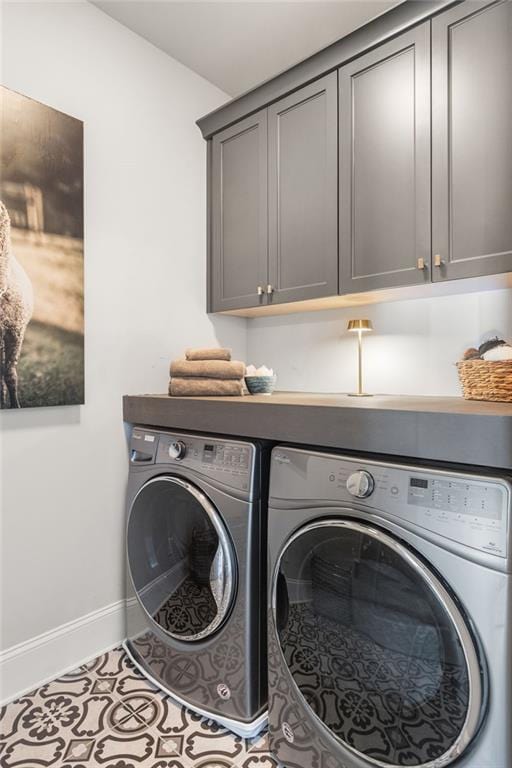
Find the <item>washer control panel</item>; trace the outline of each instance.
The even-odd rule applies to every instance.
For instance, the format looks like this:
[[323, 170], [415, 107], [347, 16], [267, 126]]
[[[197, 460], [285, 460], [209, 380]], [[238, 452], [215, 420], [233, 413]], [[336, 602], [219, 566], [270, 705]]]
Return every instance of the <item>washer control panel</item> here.
[[250, 452], [249, 447], [238, 444], [226, 443], [205, 442], [202, 448], [202, 457], [203, 463], [216, 468], [220, 468], [224, 471], [232, 471], [237, 474], [242, 471], [248, 473], [250, 462]]
[[198, 437], [179, 433], [154, 433], [158, 441], [155, 463], [160, 464], [175, 465], [181, 469], [188, 468], [228, 486], [245, 492], [250, 490], [252, 477], [253, 453], [254, 449], [251, 444], [247, 444], [210, 438]]
[[392, 518], [398, 518], [411, 526], [417, 526], [467, 546], [502, 557], [507, 557], [511, 498], [511, 485], [506, 479], [372, 462], [359, 463], [356, 459], [320, 454], [308, 454], [299, 449], [277, 448], [273, 452], [270, 499], [305, 501], [321, 507], [322, 502], [352, 504], [356, 498], [357, 503]]

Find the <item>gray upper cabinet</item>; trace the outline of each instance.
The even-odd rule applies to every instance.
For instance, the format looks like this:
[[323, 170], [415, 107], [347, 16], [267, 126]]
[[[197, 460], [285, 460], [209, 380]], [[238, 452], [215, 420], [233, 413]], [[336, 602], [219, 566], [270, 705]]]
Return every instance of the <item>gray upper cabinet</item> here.
[[257, 306], [264, 296], [258, 294], [258, 287], [262, 290], [266, 285], [268, 270], [267, 225], [267, 112], [264, 110], [213, 136], [211, 151], [211, 170], [209, 183], [211, 240], [210, 251], [210, 311], [222, 311]]
[[269, 302], [280, 303], [329, 296], [337, 293], [338, 273], [337, 232], [337, 73], [333, 72], [272, 105], [268, 109], [269, 157]]
[[435, 280], [480, 276], [512, 270], [512, 2], [507, 0], [491, 3], [482, 3], [472, 0], [456, 6], [432, 20], [432, 71], [433, 247], [434, 260], [440, 265], [433, 268]]
[[404, 285], [411, 285], [430, 281], [431, 228], [430, 209], [430, 24], [426, 22], [347, 64], [339, 70], [340, 109], [340, 293], [351, 293]]
[[209, 238], [208, 309], [250, 315], [261, 311], [292, 312], [292, 302], [312, 302], [296, 306], [313, 309], [353, 300], [333, 297], [512, 271], [512, 0], [423, 0], [403, 3], [309, 59], [198, 121], [208, 142]]

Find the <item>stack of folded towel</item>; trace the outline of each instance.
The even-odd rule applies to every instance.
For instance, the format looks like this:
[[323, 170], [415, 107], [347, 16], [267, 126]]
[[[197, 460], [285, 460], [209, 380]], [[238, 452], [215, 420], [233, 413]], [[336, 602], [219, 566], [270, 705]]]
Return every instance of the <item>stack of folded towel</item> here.
[[244, 362], [232, 361], [230, 349], [214, 348], [212, 349], [187, 349], [185, 354], [186, 360], [176, 360], [171, 363], [170, 371], [169, 396], [237, 396], [243, 394], [245, 367]]

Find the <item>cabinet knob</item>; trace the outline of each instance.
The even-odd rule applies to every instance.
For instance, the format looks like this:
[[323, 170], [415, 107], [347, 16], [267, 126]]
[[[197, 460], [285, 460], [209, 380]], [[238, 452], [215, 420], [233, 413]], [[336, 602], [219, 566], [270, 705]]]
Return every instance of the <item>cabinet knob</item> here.
[[440, 254], [436, 254], [435, 256], [434, 254], [434, 266], [437, 267], [442, 267], [444, 264], [443, 259], [442, 259]]
[[269, 283], [266, 287], [266, 293], [270, 295], [271, 294], [274, 292], [274, 289], [272, 285], [270, 284]]
[[262, 286], [258, 286], [257, 289], [257, 295], [259, 296], [263, 296], [264, 292], [264, 291]]
[[426, 263], [424, 258], [423, 257], [419, 257], [417, 260], [417, 268], [420, 270], [425, 270], [426, 268]]

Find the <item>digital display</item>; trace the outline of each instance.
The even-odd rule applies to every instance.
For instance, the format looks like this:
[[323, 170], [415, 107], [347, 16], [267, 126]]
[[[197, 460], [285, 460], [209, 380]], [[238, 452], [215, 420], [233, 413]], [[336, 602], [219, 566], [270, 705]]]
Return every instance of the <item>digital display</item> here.
[[213, 453], [214, 451], [214, 447], [213, 445], [205, 444], [204, 449], [205, 452], [208, 452]]
[[413, 487], [427, 489], [428, 487], [428, 480], [421, 478], [412, 478], [414, 477], [410, 478], [410, 486]]

